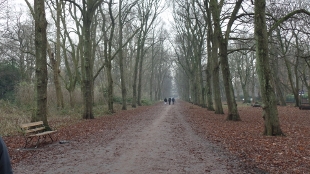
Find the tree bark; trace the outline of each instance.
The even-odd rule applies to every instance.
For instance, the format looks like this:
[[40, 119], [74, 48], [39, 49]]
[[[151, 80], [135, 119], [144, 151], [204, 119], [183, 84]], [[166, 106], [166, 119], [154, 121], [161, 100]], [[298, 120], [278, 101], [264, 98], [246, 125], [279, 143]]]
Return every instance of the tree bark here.
[[87, 13], [84, 13], [83, 24], [83, 29], [84, 38], [83, 43], [84, 47], [83, 51], [84, 65], [82, 68], [84, 68], [84, 74], [82, 74], [83, 90], [83, 97], [84, 105], [83, 118], [86, 119], [92, 119], [94, 118], [93, 111], [93, 91], [92, 93], [93, 87], [93, 73], [91, 63], [91, 50], [92, 48], [90, 39], [91, 39], [90, 31], [91, 29], [91, 14]]
[[108, 4], [109, 8], [109, 14], [111, 22], [110, 36], [106, 42], [108, 42], [108, 52], [105, 60], [106, 64], [107, 77], [108, 81], [108, 109], [110, 113], [114, 113], [115, 112], [113, 106], [113, 99], [114, 95], [113, 88], [112, 68], [112, 42], [114, 34], [115, 26], [115, 20], [112, 13], [112, 4], [113, 4], [112, 0], [110, 0]]
[[207, 15], [205, 18], [206, 22], [208, 26], [207, 35], [207, 56], [208, 54], [206, 73], [206, 95], [207, 109], [210, 111], [215, 111], [214, 106], [213, 108], [212, 93], [212, 49], [211, 45], [213, 36], [212, 36], [213, 34], [211, 18], [211, 13], [207, 1], [205, 1], [204, 4], [206, 9], [206, 13]]
[[215, 33], [214, 36], [217, 41], [218, 39], [219, 45], [220, 59], [223, 78], [224, 85], [226, 96], [228, 108], [228, 113], [227, 120], [237, 121], [241, 120], [238, 112], [237, 105], [235, 99], [233, 87], [231, 79], [231, 76], [229, 68], [228, 57], [227, 49], [228, 43], [228, 39], [231, 29], [231, 27], [235, 19], [237, 13], [241, 5], [242, 1], [242, 0], [237, 1], [229, 21], [227, 27], [225, 34], [225, 38], [222, 34], [222, 32], [220, 24], [220, 13], [218, 5], [217, 0], [211, 0], [210, 2], [212, 5], [212, 15], [214, 23], [214, 29]]
[[122, 105], [122, 110], [127, 110], [127, 94], [126, 83], [126, 79], [124, 71], [124, 65], [123, 48], [123, 30], [122, 13], [122, 4], [123, 0], [119, 0], [119, 18], [118, 16], [119, 24], [119, 56], [120, 74], [121, 81]]
[[[79, 42], [77, 46], [73, 43], [73, 41], [70, 37], [70, 35], [67, 29], [66, 20], [65, 21], [66, 16], [62, 14], [61, 18], [63, 27], [64, 34], [61, 45], [64, 53], [63, 55], [65, 67], [67, 73], [68, 79], [64, 80], [65, 86], [65, 87], [69, 93], [69, 99], [70, 107], [73, 108], [74, 106], [74, 97], [73, 93], [76, 88], [76, 85], [79, 80], [80, 83], [80, 78], [79, 63], [82, 47], [82, 42]], [[77, 31], [76, 31], [80, 41], [82, 41], [82, 37], [78, 26], [78, 21], [76, 21]], [[67, 41], [67, 37], [70, 45], [71, 51], [67, 51], [66, 45]], [[69, 62], [68, 54], [65, 53], [70, 53], [71, 57], [71, 61], [73, 62], [73, 67]], [[76, 8], [74, 5], [73, 9], [75, 10]], [[72, 13], [71, 10], [68, 12]]]
[[[218, 38], [220, 34], [218, 30], [214, 30], [212, 40], [212, 79], [214, 100], [214, 104], [215, 114], [224, 114], [223, 108], [222, 105], [220, 88], [219, 81], [219, 70], [220, 66], [218, 60], [218, 49], [219, 47]], [[212, 1], [210, 1], [210, 6], [211, 12], [217, 6], [217, 2], [214, 0]], [[215, 15], [217, 15], [216, 13]]]
[[257, 66], [257, 71], [259, 79], [262, 99], [263, 104], [262, 106], [263, 110], [264, 126], [264, 130], [263, 134], [269, 136], [279, 136], [284, 135], [280, 127], [275, 93], [272, 84], [273, 84], [273, 80], [272, 76], [269, 62], [268, 47], [268, 40], [266, 22], [265, 14], [266, 2], [265, 0], [255, 0], [255, 4], [254, 24], [255, 28], [254, 28], [256, 44]]
[[57, 30], [56, 37], [56, 58], [55, 67], [53, 71], [54, 80], [56, 93], [57, 99], [57, 108], [61, 108], [62, 109], [64, 108], [64, 104], [62, 91], [61, 84], [59, 78], [60, 70], [59, 68], [61, 60], [60, 55], [60, 34], [61, 36], [60, 27], [61, 9], [61, 2], [58, 1], [60, 0], [56, 0], [57, 8], [56, 26]]
[[[284, 97], [283, 93], [281, 89], [281, 82], [279, 76], [279, 65], [278, 52], [275, 47], [275, 45], [272, 45], [271, 51], [271, 55], [274, 55], [271, 61], [272, 61], [272, 67], [275, 67], [271, 69], [275, 80], [274, 81], [275, 90], [277, 98], [277, 103], [278, 103], [282, 106], [286, 106], [285, 98]], [[273, 44], [273, 39], [272, 42]]]
[[[134, 77], [133, 82], [133, 94], [132, 103], [132, 107], [135, 108], [137, 107], [137, 83], [138, 73], [138, 69], [140, 58], [140, 49], [141, 49], [139, 44], [138, 45], [137, 52], [136, 60], [135, 61], [133, 79]], [[138, 42], [139, 43], [141, 42], [142, 32], [141, 30], [139, 33], [138, 40]]]
[[[137, 102], [138, 106], [142, 106], [141, 100], [142, 94], [142, 80], [143, 68], [144, 52], [144, 45], [146, 37], [146, 34], [143, 32], [147, 32], [145, 31], [141, 32], [144, 33], [142, 38], [142, 42], [140, 43], [139, 43], [141, 48], [140, 49], [140, 57], [139, 62], [138, 75], [138, 79], [137, 94], [138, 92], [137, 97]], [[145, 27], [147, 27], [146, 25]]]
[[153, 101], [153, 89], [154, 73], [154, 61], [155, 57], [154, 48], [155, 50], [154, 46], [154, 42], [155, 38], [154, 39], [155, 35], [154, 37], [154, 31], [153, 31], [152, 46], [151, 61], [151, 69], [150, 74], [151, 72], [150, 83], [150, 87], [149, 96], [151, 101]]
[[49, 129], [50, 129], [48, 125], [47, 118], [47, 62], [47, 49], [46, 51], [47, 45], [47, 38], [46, 33], [47, 23], [45, 13], [45, 1], [39, 0], [34, 0], [34, 8], [35, 30], [35, 35], [36, 57], [36, 109], [34, 114], [32, 118], [32, 121], [43, 121], [45, 126]]
[[226, 94], [228, 109], [228, 114], [226, 119], [229, 120], [236, 121], [240, 121], [241, 119], [238, 112], [237, 105], [235, 98], [233, 87], [231, 79], [232, 79], [231, 76], [229, 68], [229, 66], [227, 54], [227, 42], [224, 43], [223, 40], [220, 47], [221, 56], [220, 54], [221, 60], [221, 65], [223, 77], [224, 85]]

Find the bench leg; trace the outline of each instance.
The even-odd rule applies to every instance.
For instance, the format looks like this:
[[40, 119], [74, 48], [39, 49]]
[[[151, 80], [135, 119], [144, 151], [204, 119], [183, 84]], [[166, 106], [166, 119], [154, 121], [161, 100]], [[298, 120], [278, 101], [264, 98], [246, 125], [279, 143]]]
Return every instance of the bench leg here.
[[[24, 148], [26, 148], [28, 143], [32, 141], [33, 137], [25, 137], [25, 143]], [[29, 141], [27, 140], [30, 139]]]
[[[41, 143], [46, 142], [47, 135], [42, 135], [44, 136], [38, 136], [38, 138], [37, 143], [35, 148], [37, 148], [37, 147], [39, 144], [40, 140], [42, 140]], [[52, 137], [49, 133], [48, 135], [52, 142], [54, 141], [52, 138]]]
[[48, 135], [52, 141], [53, 142], [54, 141], [51, 135], [49, 133]]
[[37, 138], [37, 142], [35, 147], [36, 149], [38, 145], [41, 138], [40, 137], [42, 136], [38, 136]]
[[[52, 140], [50, 141], [54, 142], [54, 140], [51, 135], [52, 134], [49, 134], [45, 135], [36, 136], [37, 138], [37, 140], [35, 148], [37, 148], [40, 143], [41, 141], [41, 143], [46, 141], [48, 135], [48, 137]], [[28, 147], [27, 146], [32, 140], [35, 136], [31, 137], [25, 137], [25, 143], [24, 148]]]
[[[44, 135], [42, 136], [38, 136], [38, 138], [35, 148], [37, 148], [40, 142], [41, 144], [42, 143], [46, 141], [46, 136]], [[41, 139], [41, 142], [40, 141]]]

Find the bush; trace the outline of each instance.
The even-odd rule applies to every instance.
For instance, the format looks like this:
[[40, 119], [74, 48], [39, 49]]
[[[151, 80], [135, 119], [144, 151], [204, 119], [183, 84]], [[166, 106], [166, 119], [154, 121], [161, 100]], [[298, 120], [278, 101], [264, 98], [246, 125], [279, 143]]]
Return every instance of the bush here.
[[13, 100], [14, 100], [14, 90], [16, 85], [20, 80], [20, 73], [17, 67], [14, 66], [10, 64], [5, 63], [1, 63], [0, 66], [0, 99]]
[[114, 96], [113, 101], [113, 102], [117, 103], [122, 104], [122, 97]]
[[141, 104], [144, 105], [149, 106], [147, 105], [151, 105], [154, 103], [150, 100], [146, 99], [141, 99]]
[[294, 103], [295, 102], [295, 98], [293, 94], [288, 94], [286, 97], [286, 102], [289, 103]]

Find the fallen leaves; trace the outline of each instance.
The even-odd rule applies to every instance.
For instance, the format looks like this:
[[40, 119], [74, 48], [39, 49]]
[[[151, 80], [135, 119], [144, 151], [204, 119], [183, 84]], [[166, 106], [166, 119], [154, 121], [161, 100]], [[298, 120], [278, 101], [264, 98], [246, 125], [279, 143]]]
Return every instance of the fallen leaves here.
[[281, 128], [287, 136], [283, 137], [262, 136], [264, 122], [261, 116], [262, 110], [261, 108], [255, 108], [248, 106], [250, 107], [239, 107], [239, 113], [242, 120], [239, 122], [225, 121], [225, 115], [217, 115], [212, 112], [202, 108], [193, 110], [183, 110], [189, 116], [188, 120], [193, 124], [193, 128], [198, 132], [202, 133], [206, 138], [212, 140], [228, 149], [232, 153], [238, 156], [250, 166], [255, 166], [269, 173], [310, 173], [310, 117], [309, 119], [310, 111], [304, 110], [299, 110], [298, 108], [290, 106], [278, 107]]
[[[281, 128], [286, 135], [285, 137], [271, 137], [262, 135], [263, 129], [262, 109], [257, 107], [239, 107], [239, 113], [242, 120], [238, 122], [226, 121], [226, 114], [217, 115], [212, 112], [194, 105], [180, 101], [179, 104], [183, 105], [181, 113], [187, 115], [192, 128], [202, 137], [212, 141], [228, 150], [233, 154], [239, 157], [240, 161], [247, 165], [257, 169], [253, 170], [264, 171], [270, 173], [310, 173], [310, 110], [299, 110], [298, 108], [290, 106], [282, 107], [278, 107], [279, 116]], [[111, 116], [105, 116], [91, 120], [81, 120], [70, 124], [70, 120], [64, 120], [69, 124], [58, 130], [57, 134], [58, 140], [79, 141], [85, 141], [86, 137], [99, 132], [104, 136], [104, 130], [108, 129], [118, 134], [122, 133], [118, 126], [126, 124], [132, 120], [142, 118], [135, 116], [140, 116], [144, 111], [144, 109], [121, 111]], [[13, 164], [28, 158], [41, 150], [31, 151], [16, 150], [23, 146], [24, 140], [23, 136], [3, 137], [7, 144]], [[51, 121], [51, 125], [61, 123], [61, 120]], [[113, 139], [116, 137], [106, 137], [106, 139]], [[145, 106], [145, 111], [149, 108]], [[179, 131], [182, 132], [181, 128]]]

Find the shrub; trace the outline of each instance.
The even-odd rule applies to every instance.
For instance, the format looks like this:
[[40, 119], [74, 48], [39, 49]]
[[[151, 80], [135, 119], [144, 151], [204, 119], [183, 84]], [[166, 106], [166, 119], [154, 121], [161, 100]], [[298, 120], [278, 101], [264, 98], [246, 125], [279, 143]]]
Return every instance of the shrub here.
[[20, 80], [20, 73], [17, 67], [7, 63], [0, 63], [0, 99], [13, 100], [14, 100], [14, 89], [16, 85]]

